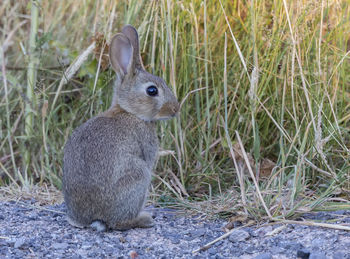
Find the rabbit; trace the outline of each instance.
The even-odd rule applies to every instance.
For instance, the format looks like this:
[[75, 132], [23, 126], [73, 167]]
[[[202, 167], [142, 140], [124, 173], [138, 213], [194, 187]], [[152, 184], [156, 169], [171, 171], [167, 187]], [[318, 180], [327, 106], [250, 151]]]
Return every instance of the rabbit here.
[[121, 32], [113, 36], [109, 49], [109, 57], [111, 65], [116, 74], [112, 104], [108, 110], [92, 118], [74, 130], [64, 148], [62, 188], [67, 211], [67, 221], [73, 226], [83, 228], [89, 226], [99, 231], [114, 230], [125, 230], [138, 227], [145, 228], [154, 226], [153, 219], [150, 214], [143, 210], [151, 181], [151, 176], [158, 152], [158, 141], [155, 121], [173, 118], [178, 114], [180, 106], [175, 96], [162, 79], [145, 71], [143, 66], [139, 50], [139, 42], [137, 30], [132, 25], [125, 25]]

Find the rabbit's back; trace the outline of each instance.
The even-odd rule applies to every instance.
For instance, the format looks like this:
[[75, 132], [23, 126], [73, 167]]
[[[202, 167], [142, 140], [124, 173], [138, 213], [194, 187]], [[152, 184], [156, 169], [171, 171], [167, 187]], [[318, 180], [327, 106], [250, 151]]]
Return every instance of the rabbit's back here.
[[[143, 121], [127, 113], [121, 113], [114, 117], [107, 117], [99, 116], [91, 119], [76, 129], [67, 143], [64, 150], [63, 189], [69, 216], [73, 218], [79, 214], [78, 221], [88, 225], [94, 220], [112, 221], [121, 216], [114, 211], [118, 208], [124, 208], [120, 204], [128, 202], [132, 197], [125, 197], [123, 187], [127, 185], [132, 181], [139, 185], [140, 192], [145, 192], [150, 183], [151, 175], [146, 175], [141, 171], [137, 170], [137, 167], [148, 167], [147, 172], [151, 172], [158, 149], [158, 141], [153, 123]], [[139, 214], [130, 207], [125, 209], [129, 214], [124, 212], [122, 216], [127, 219]], [[134, 208], [143, 208], [141, 204]], [[130, 167], [135, 167], [135, 170], [130, 170]], [[144, 202], [142, 201], [133, 201], [129, 202]]]
[[64, 160], [76, 160], [72, 166], [77, 166], [81, 169], [86, 169], [81, 172], [77, 172], [85, 175], [101, 169], [101, 167], [110, 166], [115, 167], [118, 160], [123, 159], [125, 154], [133, 155], [145, 160], [151, 169], [153, 167], [154, 159], [158, 149], [158, 139], [155, 132], [155, 124], [152, 122], [146, 122], [139, 119], [132, 115], [126, 113], [122, 113], [115, 117], [110, 117], [98, 116], [91, 119], [86, 122], [79, 127], [75, 129], [70, 138], [67, 142], [64, 151], [65, 155]]

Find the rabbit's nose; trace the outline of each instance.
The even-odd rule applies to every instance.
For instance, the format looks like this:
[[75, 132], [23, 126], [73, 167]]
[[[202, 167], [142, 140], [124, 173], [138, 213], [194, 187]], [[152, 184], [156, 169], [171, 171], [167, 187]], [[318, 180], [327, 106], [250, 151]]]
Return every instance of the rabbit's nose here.
[[174, 116], [179, 112], [180, 108], [180, 106], [178, 102], [175, 103], [174, 102], [171, 109], [174, 115]]

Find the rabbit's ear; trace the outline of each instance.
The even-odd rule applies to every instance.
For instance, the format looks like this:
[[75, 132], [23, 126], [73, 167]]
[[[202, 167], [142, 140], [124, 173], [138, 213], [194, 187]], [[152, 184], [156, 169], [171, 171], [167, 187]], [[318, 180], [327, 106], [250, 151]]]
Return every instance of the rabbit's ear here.
[[124, 76], [133, 72], [135, 64], [133, 60], [133, 52], [134, 52], [132, 44], [130, 42], [129, 38], [124, 35], [124, 34], [119, 33], [114, 36], [113, 36], [109, 49], [109, 54], [110, 62], [115, 72]]
[[122, 28], [122, 32], [130, 41], [134, 50], [133, 56], [133, 60], [136, 67], [136, 68], [140, 69], [144, 69], [141, 58], [139, 48], [139, 39], [137, 31], [132, 25], [126, 25]]

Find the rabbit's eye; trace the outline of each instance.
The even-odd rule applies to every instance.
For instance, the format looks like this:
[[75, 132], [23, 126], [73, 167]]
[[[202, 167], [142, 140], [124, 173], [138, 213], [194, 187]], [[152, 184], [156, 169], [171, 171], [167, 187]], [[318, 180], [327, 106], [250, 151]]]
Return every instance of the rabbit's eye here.
[[156, 96], [158, 94], [158, 90], [156, 86], [152, 85], [153, 86], [149, 86], [146, 91], [149, 96]]

